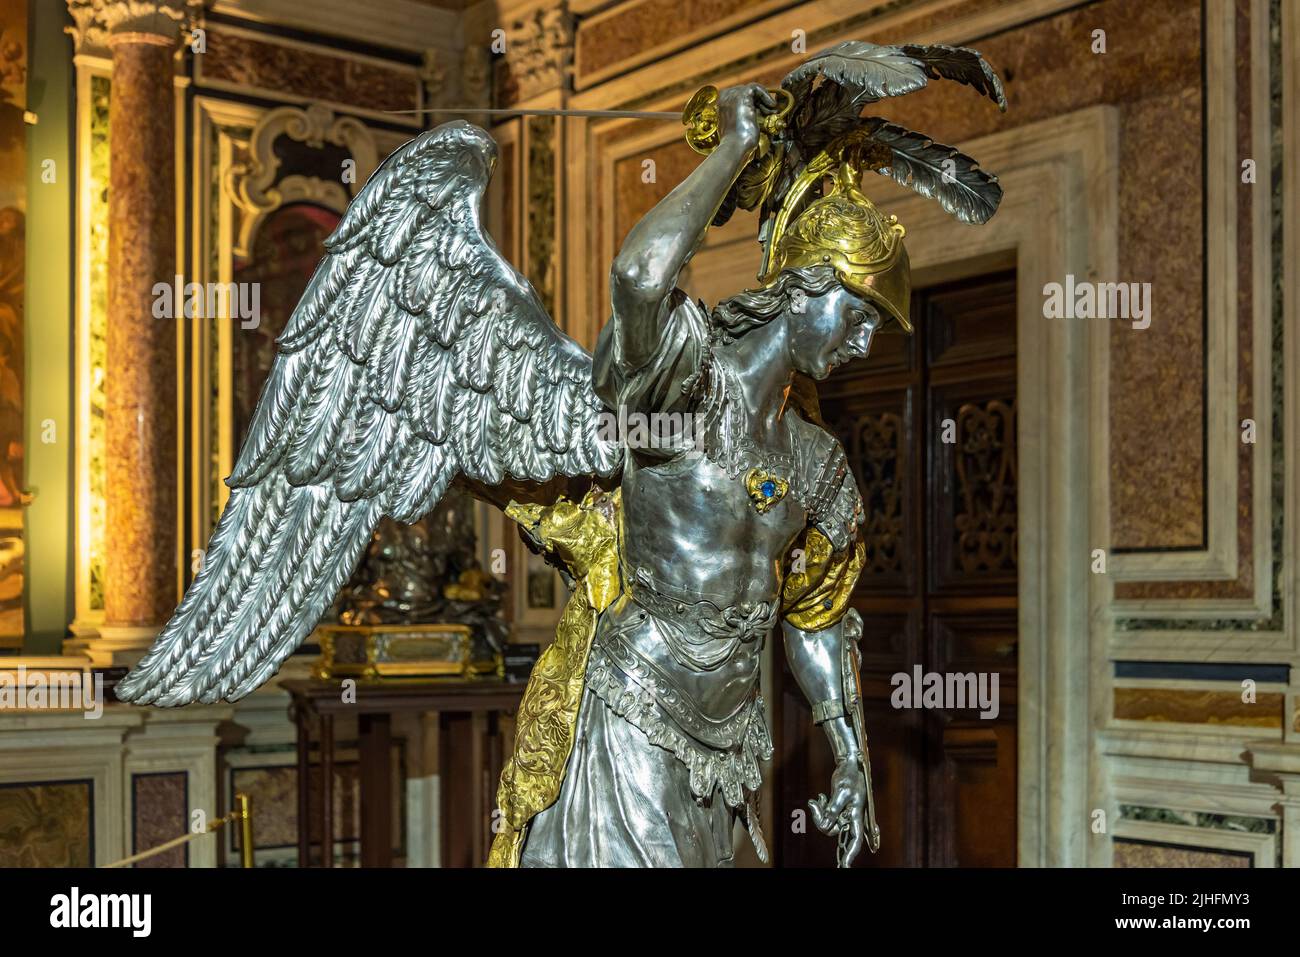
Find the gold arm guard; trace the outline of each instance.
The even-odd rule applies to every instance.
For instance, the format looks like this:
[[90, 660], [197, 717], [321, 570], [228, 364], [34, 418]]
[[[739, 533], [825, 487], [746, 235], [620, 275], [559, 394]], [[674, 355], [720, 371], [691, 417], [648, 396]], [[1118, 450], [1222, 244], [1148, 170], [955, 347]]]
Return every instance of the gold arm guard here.
[[865, 545], [860, 537], [855, 538], [853, 545], [838, 553], [834, 552], [829, 539], [817, 529], [811, 527], [805, 534], [802, 546], [802, 555], [791, 561], [782, 592], [782, 615], [795, 626], [803, 631], [819, 631], [837, 623], [846, 613], [854, 586], [865, 560]]

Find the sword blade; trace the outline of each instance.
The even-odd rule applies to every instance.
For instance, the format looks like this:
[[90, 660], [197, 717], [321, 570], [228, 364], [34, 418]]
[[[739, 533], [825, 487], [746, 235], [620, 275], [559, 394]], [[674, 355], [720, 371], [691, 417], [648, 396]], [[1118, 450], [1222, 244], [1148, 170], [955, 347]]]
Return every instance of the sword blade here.
[[475, 114], [498, 115], [576, 116], [602, 118], [626, 118], [680, 121], [682, 114], [678, 112], [665, 112], [618, 110], [539, 108], [466, 108], [437, 108], [402, 110], [388, 110], [383, 112], [390, 114], [412, 115], [419, 114]]

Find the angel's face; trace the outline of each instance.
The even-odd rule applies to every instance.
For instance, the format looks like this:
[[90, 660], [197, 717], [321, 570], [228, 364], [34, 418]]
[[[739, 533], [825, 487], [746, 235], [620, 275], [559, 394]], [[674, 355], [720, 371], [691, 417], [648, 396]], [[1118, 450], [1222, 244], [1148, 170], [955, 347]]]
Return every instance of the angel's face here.
[[818, 380], [826, 379], [834, 368], [852, 359], [868, 356], [873, 335], [881, 323], [879, 314], [872, 304], [840, 285], [823, 294], [814, 296], [796, 290], [786, 311], [790, 354], [794, 370]]

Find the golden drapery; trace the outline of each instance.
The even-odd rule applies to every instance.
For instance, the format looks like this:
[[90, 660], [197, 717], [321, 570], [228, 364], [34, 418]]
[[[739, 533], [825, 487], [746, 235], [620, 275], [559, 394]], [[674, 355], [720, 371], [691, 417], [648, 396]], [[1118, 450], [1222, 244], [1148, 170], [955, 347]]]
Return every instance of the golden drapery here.
[[838, 553], [834, 552], [830, 540], [816, 528], [810, 528], [804, 536], [801, 555], [794, 549], [782, 590], [782, 612], [785, 619], [803, 631], [819, 631], [838, 623], [849, 607], [849, 600], [865, 559], [865, 544], [859, 535], [852, 545]]
[[593, 488], [580, 505], [563, 498], [549, 506], [511, 504], [505, 511], [566, 566], [576, 585], [561, 615], [554, 642], [545, 649], [534, 667], [521, 702], [517, 718], [514, 752], [502, 771], [497, 798], [503, 825], [494, 837], [487, 864], [491, 867], [517, 867], [528, 822], [557, 799], [565, 767], [572, 748], [590, 646], [599, 615], [620, 594], [618, 536], [621, 505], [621, 489], [607, 494]]
[[[523, 526], [551, 554], [564, 564], [576, 583], [563, 611], [554, 642], [545, 649], [534, 667], [518, 710], [514, 751], [502, 772], [496, 800], [503, 815], [488, 856], [488, 867], [517, 867], [530, 820], [557, 800], [574, 739], [589, 652], [600, 614], [621, 594], [619, 532], [621, 525], [621, 489], [609, 494], [593, 488], [579, 505], [562, 498], [551, 506], [511, 504], [505, 514]], [[866, 551], [860, 538], [850, 548], [835, 554], [827, 537], [811, 528], [800, 543], [803, 552], [791, 564], [782, 591], [783, 615], [797, 627], [810, 632], [834, 625], [844, 615]]]

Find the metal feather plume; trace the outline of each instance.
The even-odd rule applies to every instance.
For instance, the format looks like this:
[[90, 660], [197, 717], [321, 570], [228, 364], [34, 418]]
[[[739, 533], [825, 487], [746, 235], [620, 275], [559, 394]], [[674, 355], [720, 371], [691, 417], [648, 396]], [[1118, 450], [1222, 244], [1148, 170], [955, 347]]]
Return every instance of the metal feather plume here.
[[[781, 86], [793, 96], [795, 105], [783, 130], [771, 138], [770, 149], [747, 168], [720, 211], [718, 222], [725, 221], [735, 208], [762, 209], [762, 241], [767, 242], [773, 216], [782, 207], [789, 189], [808, 162], [831, 143], [850, 134], [867, 146], [875, 171], [937, 202], [960, 222], [982, 224], [995, 213], [1003, 193], [995, 176], [981, 169], [972, 157], [881, 117], [861, 116], [864, 107], [885, 98], [904, 95], [925, 88], [933, 78], [965, 84], [1006, 111], [1006, 101], [1002, 83], [993, 69], [976, 50], [940, 44], [884, 46], [851, 39], [814, 55], [786, 75]], [[801, 202], [801, 207], [815, 200], [819, 192], [811, 189]]]
[[924, 45], [881, 46], [862, 41], [845, 41], [813, 56], [789, 73], [781, 85], [799, 97], [816, 78], [820, 77], [857, 92], [861, 106], [888, 96], [898, 96], [923, 88], [929, 79], [950, 79], [970, 86], [995, 101], [1004, 112], [1006, 103], [1000, 79], [978, 52], [971, 49], [940, 44]]
[[871, 140], [888, 148], [890, 155], [889, 165], [879, 170], [900, 184], [937, 201], [946, 211], [964, 223], [979, 224], [986, 222], [996, 211], [1002, 195], [1002, 190], [995, 177], [980, 169], [975, 160], [954, 148], [936, 143], [923, 135], [877, 117], [869, 117], [861, 126]]

